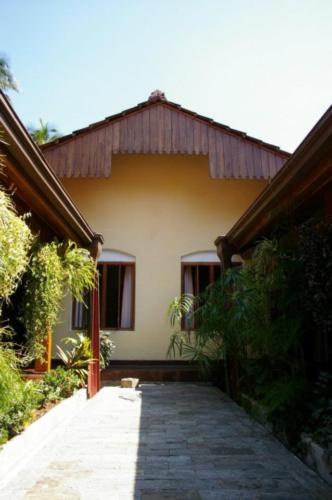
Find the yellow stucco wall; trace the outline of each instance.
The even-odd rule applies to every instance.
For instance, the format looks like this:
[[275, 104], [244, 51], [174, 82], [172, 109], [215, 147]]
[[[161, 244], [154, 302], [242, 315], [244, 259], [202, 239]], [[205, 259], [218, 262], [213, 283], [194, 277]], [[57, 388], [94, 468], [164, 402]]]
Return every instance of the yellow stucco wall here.
[[[104, 248], [126, 252], [136, 257], [136, 280], [135, 331], [124, 331], [114, 332], [113, 337], [116, 347], [114, 359], [131, 360], [165, 360], [170, 333], [166, 314], [167, 308], [172, 298], [180, 293], [180, 257], [193, 252], [215, 249], [213, 242], [218, 235], [225, 233], [234, 223], [265, 186], [265, 181], [243, 180], [213, 180], [209, 178], [208, 158], [201, 156], [153, 155], [114, 155], [112, 165], [112, 174], [110, 178], [63, 179], [64, 185], [93, 229], [104, 236]], [[69, 333], [71, 308], [68, 298], [62, 322], [56, 329], [54, 343]]]

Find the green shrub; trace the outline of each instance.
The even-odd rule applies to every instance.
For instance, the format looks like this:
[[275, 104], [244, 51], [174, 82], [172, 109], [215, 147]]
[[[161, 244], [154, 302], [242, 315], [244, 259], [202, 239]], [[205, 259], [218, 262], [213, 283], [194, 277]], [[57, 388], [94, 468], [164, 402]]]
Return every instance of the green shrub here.
[[42, 398], [37, 386], [31, 381], [25, 383], [21, 376], [18, 368], [20, 361], [14, 350], [11, 348], [9, 343], [0, 343], [0, 443], [4, 443], [8, 439], [23, 430], [25, 426], [32, 418], [34, 409], [40, 406]]
[[91, 343], [89, 338], [82, 333], [78, 333], [75, 338], [71, 337], [64, 338], [63, 340], [65, 344], [71, 346], [72, 348], [65, 351], [59, 346], [57, 346], [57, 352], [66, 369], [76, 374], [80, 379], [82, 386], [85, 385], [88, 374], [88, 370], [89, 362], [92, 361]]
[[71, 370], [67, 370], [63, 367], [57, 367], [56, 369], [46, 373], [43, 380], [40, 384], [39, 389], [43, 397], [44, 402], [48, 401], [52, 402], [56, 402], [66, 398], [72, 395], [74, 391], [82, 387], [81, 379], [75, 372]]
[[111, 333], [107, 331], [100, 331], [100, 361], [101, 369], [105, 369], [106, 368], [110, 365], [111, 361], [112, 355], [115, 349], [115, 345], [111, 338]]
[[18, 369], [19, 360], [13, 349], [0, 345], [0, 444], [5, 443], [9, 439], [24, 430], [25, 426], [31, 422], [35, 414], [35, 410], [40, 408], [49, 402], [54, 403], [71, 396], [73, 392], [82, 386], [82, 382], [79, 376], [72, 370], [67, 370], [61, 367], [46, 373], [43, 380], [39, 382], [27, 381], [23, 380]]
[[41, 406], [42, 402], [42, 397], [36, 384], [32, 381], [22, 382], [21, 391], [17, 395], [16, 393], [17, 399], [12, 400], [11, 405], [7, 406], [6, 411], [0, 410], [0, 443], [2, 443], [19, 433], [33, 420], [34, 416], [35, 410]]

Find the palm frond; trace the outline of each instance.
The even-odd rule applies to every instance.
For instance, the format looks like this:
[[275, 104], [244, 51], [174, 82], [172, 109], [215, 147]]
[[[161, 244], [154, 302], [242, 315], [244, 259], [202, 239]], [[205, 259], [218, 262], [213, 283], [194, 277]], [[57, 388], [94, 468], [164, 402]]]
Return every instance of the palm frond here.
[[170, 324], [173, 329], [176, 324], [180, 324], [182, 319], [185, 315], [192, 314], [195, 302], [195, 297], [191, 294], [182, 294], [182, 295], [175, 297], [169, 305], [167, 313], [169, 318]]

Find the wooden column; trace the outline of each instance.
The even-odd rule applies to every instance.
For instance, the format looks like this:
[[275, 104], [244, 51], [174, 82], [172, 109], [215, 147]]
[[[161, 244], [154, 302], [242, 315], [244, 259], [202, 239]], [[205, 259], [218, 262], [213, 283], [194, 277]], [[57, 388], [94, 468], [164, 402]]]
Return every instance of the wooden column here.
[[35, 359], [34, 364], [34, 368], [36, 372], [48, 372], [51, 370], [52, 352], [52, 333], [53, 332], [49, 331], [48, 336], [43, 340], [43, 344], [45, 349], [44, 358], [45, 358], [43, 362], [39, 359]]
[[100, 352], [99, 341], [100, 343], [99, 334], [99, 288], [97, 284], [96, 288], [91, 291], [90, 298], [90, 331], [91, 347], [93, 358], [89, 365], [88, 380], [88, 393], [89, 397], [93, 397], [100, 389]]
[[[230, 395], [235, 401], [239, 401], [240, 397], [239, 368], [239, 362], [238, 358], [237, 353], [232, 353], [230, 354], [226, 354], [227, 358], [228, 373], [230, 390]], [[235, 250], [233, 246], [229, 244], [225, 236], [220, 236], [215, 240], [215, 244], [217, 248], [217, 254], [221, 262], [221, 265], [224, 270], [226, 270], [232, 266], [231, 259], [235, 252]]]
[[[96, 276], [96, 287], [90, 292], [89, 309], [89, 329], [93, 361], [89, 364], [88, 379], [88, 393], [89, 397], [93, 397], [100, 389], [101, 384], [100, 381], [100, 332], [99, 309], [99, 283], [98, 276]], [[90, 249], [91, 256], [97, 261], [98, 257], [101, 255], [103, 239], [101, 235], [96, 235]]]

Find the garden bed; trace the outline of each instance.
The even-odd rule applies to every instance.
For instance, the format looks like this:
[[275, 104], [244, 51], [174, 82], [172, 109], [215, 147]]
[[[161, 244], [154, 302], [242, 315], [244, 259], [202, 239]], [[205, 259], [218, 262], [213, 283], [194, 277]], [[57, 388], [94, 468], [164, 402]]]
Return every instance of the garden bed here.
[[56, 404], [47, 412], [39, 417], [20, 434], [14, 437], [0, 448], [0, 489], [4, 486], [6, 482], [22, 468], [27, 462], [31, 461], [36, 454], [52, 440], [63, 426], [68, 423], [87, 402], [86, 389], [80, 389], [72, 396]]
[[240, 401], [241, 405], [246, 411], [249, 415], [265, 427], [271, 432], [273, 431], [271, 423], [267, 420], [267, 413], [263, 406], [258, 402], [246, 394], [241, 393], [241, 397]]
[[[317, 473], [323, 480], [332, 485], [332, 461], [324, 448], [317, 443], [308, 435], [302, 434], [299, 445], [296, 455], [309, 467]], [[253, 419], [257, 421], [262, 425], [270, 432], [274, 434], [288, 449], [289, 447], [286, 437], [278, 433], [274, 432], [273, 425], [268, 421], [267, 412], [263, 405], [246, 394], [242, 393], [241, 394], [240, 404]]]
[[301, 457], [304, 462], [313, 470], [318, 473], [321, 478], [325, 480], [328, 484], [332, 485], [332, 457], [327, 453], [325, 449], [313, 440], [310, 436], [303, 434], [301, 437]]

